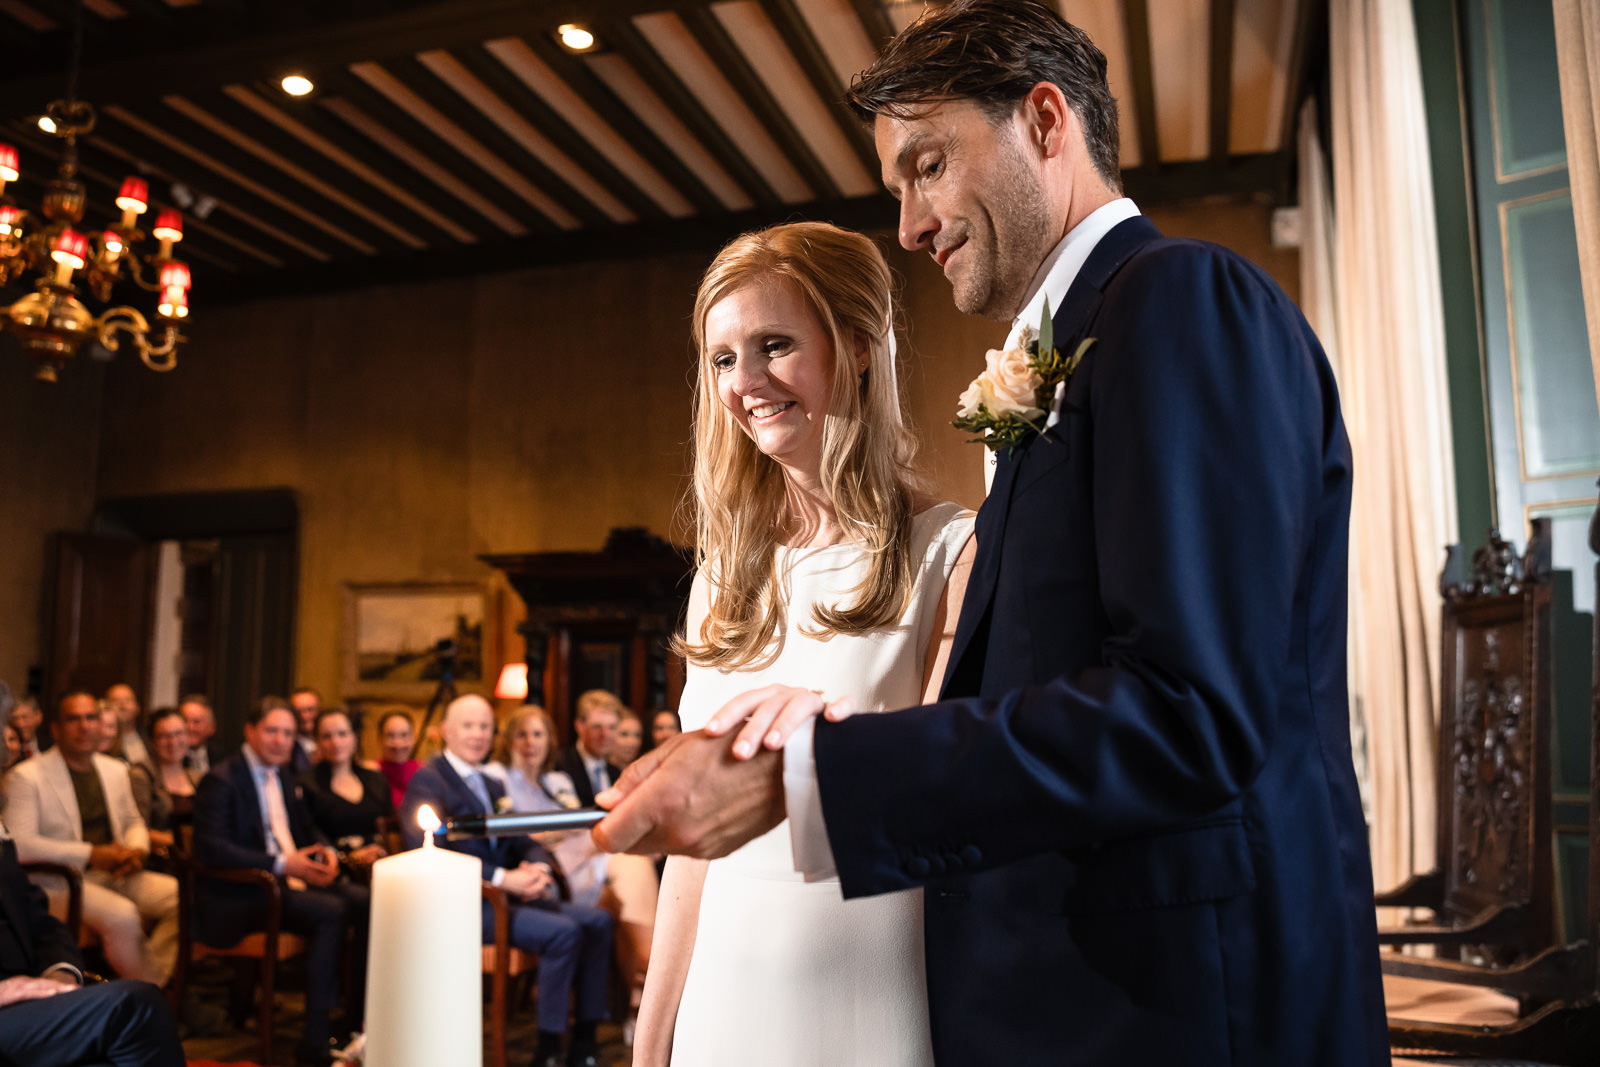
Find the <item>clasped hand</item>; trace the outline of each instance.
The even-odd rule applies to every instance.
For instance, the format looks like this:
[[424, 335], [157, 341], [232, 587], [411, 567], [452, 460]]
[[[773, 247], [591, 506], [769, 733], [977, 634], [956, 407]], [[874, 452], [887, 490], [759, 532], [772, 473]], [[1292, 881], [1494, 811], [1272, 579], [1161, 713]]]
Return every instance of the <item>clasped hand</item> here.
[[284, 876], [300, 878], [311, 885], [322, 887], [331, 884], [339, 874], [337, 854], [331, 849], [320, 844], [300, 848], [285, 856]]
[[516, 868], [507, 870], [501, 882], [501, 888], [507, 892], [527, 900], [537, 899], [547, 896], [554, 882], [551, 872], [544, 864], [525, 861]]
[[120, 844], [113, 844], [92, 846], [88, 863], [91, 868], [109, 872], [115, 877], [125, 877], [142, 869], [146, 853]]
[[703, 730], [684, 734], [632, 762], [615, 785], [597, 796], [596, 804], [613, 812], [591, 831], [597, 844], [605, 850], [649, 854], [662, 852], [708, 859], [722, 857], [780, 823], [785, 816], [781, 750], [795, 730], [820, 713], [835, 721], [853, 713], [853, 702], [847, 697], [828, 704], [816, 690], [772, 685], [734, 697], [714, 714]]

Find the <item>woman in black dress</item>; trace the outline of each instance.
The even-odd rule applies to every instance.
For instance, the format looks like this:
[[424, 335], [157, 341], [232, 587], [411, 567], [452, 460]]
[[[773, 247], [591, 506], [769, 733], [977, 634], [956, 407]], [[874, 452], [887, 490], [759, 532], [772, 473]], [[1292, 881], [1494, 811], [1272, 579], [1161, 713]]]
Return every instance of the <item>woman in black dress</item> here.
[[356, 874], [387, 854], [379, 836], [378, 819], [395, 815], [388, 784], [381, 774], [356, 763], [358, 738], [349, 715], [341, 708], [327, 708], [318, 715], [315, 726], [319, 761], [302, 773], [305, 800], [318, 830], [336, 846], [342, 861]]

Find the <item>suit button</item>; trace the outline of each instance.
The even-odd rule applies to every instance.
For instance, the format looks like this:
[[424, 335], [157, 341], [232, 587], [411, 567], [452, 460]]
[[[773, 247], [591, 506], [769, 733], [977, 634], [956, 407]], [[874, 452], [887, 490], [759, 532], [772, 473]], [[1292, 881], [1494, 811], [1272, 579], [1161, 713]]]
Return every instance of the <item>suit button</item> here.
[[981, 863], [982, 859], [982, 854], [979, 848], [974, 845], [969, 844], [961, 849], [959, 854], [962, 862], [965, 866], [971, 867], [975, 867]]
[[930, 865], [928, 860], [922, 857], [914, 857], [905, 863], [905, 868], [908, 874], [918, 879], [927, 877], [930, 872]]
[[927, 861], [927, 865], [933, 874], [938, 875], [945, 873], [946, 867], [946, 859], [940, 856], [936, 855], [931, 857]]

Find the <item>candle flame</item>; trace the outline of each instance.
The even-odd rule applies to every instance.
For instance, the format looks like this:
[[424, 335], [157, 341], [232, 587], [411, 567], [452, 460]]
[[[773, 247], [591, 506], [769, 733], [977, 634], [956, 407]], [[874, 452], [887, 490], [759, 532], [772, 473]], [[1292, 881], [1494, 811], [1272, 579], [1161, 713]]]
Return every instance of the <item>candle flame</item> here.
[[425, 836], [430, 836], [437, 831], [441, 824], [439, 817], [429, 805], [424, 804], [419, 807], [417, 814], [417, 822], [419, 827], [423, 832]]

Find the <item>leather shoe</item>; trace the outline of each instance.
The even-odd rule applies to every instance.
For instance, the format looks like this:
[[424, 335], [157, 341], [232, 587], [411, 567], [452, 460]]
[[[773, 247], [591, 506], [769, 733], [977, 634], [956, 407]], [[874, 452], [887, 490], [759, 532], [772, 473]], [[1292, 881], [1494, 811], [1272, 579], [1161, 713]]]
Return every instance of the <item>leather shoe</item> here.
[[565, 1067], [562, 1058], [558, 1052], [545, 1057], [536, 1057], [531, 1066], [532, 1067]]
[[591, 1046], [576, 1046], [571, 1049], [566, 1060], [566, 1067], [599, 1067], [596, 1047]]

